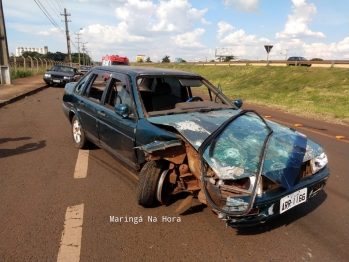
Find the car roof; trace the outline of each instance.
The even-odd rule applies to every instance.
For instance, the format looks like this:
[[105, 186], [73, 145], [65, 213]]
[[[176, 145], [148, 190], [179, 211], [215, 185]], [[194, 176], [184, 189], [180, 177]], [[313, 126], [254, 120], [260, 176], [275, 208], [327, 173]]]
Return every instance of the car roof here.
[[53, 66], [61, 67], [65, 67], [75, 69], [77, 68], [65, 65], [61, 65], [57, 64]]
[[97, 66], [93, 69], [108, 70], [106, 71], [125, 73], [129, 74], [144, 75], [172, 75], [193, 76], [201, 76], [199, 75], [194, 73], [177, 70], [150, 67], [132, 66], [127, 66], [121, 65], [123, 66]]

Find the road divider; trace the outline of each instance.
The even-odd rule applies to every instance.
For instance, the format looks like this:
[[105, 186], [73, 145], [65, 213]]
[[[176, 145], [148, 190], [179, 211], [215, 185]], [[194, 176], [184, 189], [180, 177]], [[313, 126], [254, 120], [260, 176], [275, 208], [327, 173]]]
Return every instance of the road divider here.
[[88, 167], [89, 151], [90, 150], [79, 150], [74, 173], [74, 178], [78, 179], [81, 178], [86, 178], [87, 174]]
[[84, 204], [73, 206], [68, 207], [65, 216], [64, 228], [62, 234], [60, 246], [57, 259], [57, 262], [79, 262], [80, 258], [81, 245], [82, 231]]

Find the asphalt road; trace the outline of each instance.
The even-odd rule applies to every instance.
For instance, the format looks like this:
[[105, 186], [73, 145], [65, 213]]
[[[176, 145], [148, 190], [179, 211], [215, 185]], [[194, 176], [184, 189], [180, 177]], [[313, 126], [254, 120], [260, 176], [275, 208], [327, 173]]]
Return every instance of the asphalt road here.
[[[240, 229], [227, 228], [209, 209], [194, 199], [191, 208], [179, 216], [175, 211], [185, 196], [176, 197], [168, 206], [162, 206], [146, 209], [136, 203], [136, 177], [125, 167], [103, 150], [95, 147], [88, 151], [88, 166], [85, 178], [73, 178], [77, 171], [77, 162], [79, 151], [73, 147], [69, 124], [61, 109], [63, 88], [49, 88], [43, 91], [0, 109], [0, 172], [1, 176], [0, 187], [1, 218], [0, 229], [0, 261], [61, 261], [64, 248], [71, 248], [79, 251], [78, 261], [349, 261], [349, 178], [349, 141], [335, 139], [334, 135], [349, 135], [348, 127], [335, 125], [284, 114], [282, 112], [259, 108], [259, 112], [264, 116], [270, 115], [272, 120], [291, 126], [297, 123], [303, 123], [307, 128], [296, 129], [323, 145], [329, 158], [331, 173], [328, 183], [324, 190], [308, 202], [292, 209], [277, 219], [256, 227]], [[63, 238], [69, 236], [68, 230], [76, 230], [74, 243], [68, 244]], [[142, 217], [142, 223], [125, 222], [125, 217]], [[123, 222], [110, 222], [110, 216], [124, 217]], [[174, 222], [161, 222], [163, 216], [175, 217]], [[72, 207], [76, 212], [71, 220], [67, 213]], [[70, 226], [72, 221], [76, 221], [83, 226]], [[245, 104], [244, 108], [256, 108]], [[75, 237], [82, 232], [82, 237]]]

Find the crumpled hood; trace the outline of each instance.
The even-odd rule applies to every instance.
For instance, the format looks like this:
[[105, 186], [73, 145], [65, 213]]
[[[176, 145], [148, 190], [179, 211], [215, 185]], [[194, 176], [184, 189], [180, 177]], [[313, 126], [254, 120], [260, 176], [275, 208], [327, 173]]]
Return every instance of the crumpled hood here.
[[[230, 123], [206, 149], [203, 155], [204, 159], [221, 179], [237, 179], [254, 176], [257, 172], [261, 156], [263, 144], [268, 132], [266, 126], [260, 118], [253, 114], [246, 114], [236, 119]], [[312, 140], [308, 139], [303, 135], [293, 130], [270, 121], [266, 121], [273, 130], [273, 134], [269, 141], [263, 165], [262, 174], [285, 188], [289, 188], [293, 186], [302, 163], [319, 155], [323, 152], [323, 148]], [[228, 110], [213, 111], [204, 113], [197, 112], [181, 114], [151, 117], [147, 120], [154, 124], [172, 126], [197, 150], [206, 138], [222, 125], [227, 120], [240, 112], [240, 110]]]

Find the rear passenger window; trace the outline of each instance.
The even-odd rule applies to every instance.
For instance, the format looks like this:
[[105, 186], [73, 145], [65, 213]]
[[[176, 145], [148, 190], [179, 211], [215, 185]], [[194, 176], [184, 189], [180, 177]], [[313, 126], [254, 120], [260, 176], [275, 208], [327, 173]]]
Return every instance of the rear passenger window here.
[[106, 76], [105, 71], [104, 73], [94, 74], [93, 74], [91, 78], [92, 78], [85, 92], [84, 96], [97, 103], [100, 103], [101, 100], [103, 95], [104, 90], [105, 90], [108, 79]]

